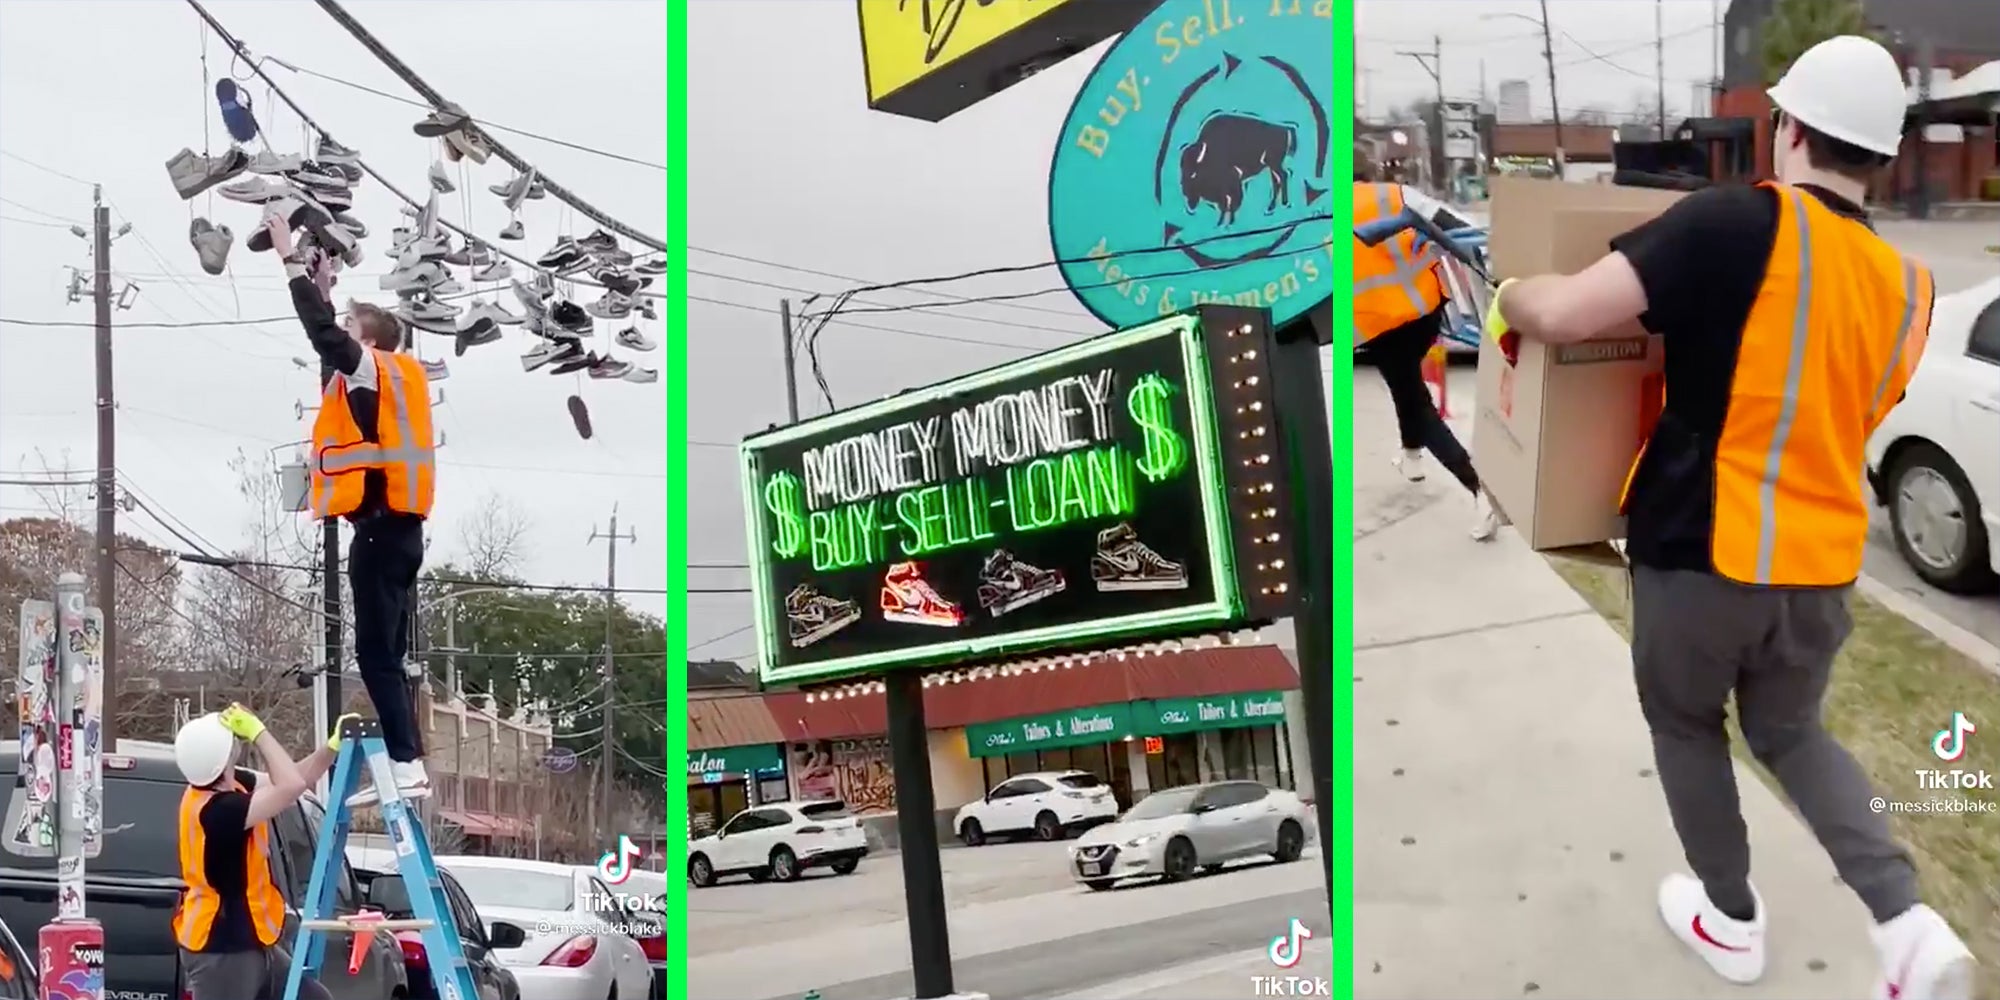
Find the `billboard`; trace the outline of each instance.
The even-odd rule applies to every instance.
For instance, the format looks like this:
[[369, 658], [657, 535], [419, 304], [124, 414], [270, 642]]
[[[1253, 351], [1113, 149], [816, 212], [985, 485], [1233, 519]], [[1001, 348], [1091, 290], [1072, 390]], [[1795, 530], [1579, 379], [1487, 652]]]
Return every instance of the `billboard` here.
[[940, 120], [1135, 24], [1157, 0], [856, 0], [869, 107], [930, 122]]
[[1165, 0], [1106, 53], [1077, 95], [1056, 144], [1049, 179], [1049, 229], [1066, 284], [1089, 310], [1114, 328], [1128, 326], [1211, 302], [1267, 309], [1280, 327], [1324, 304], [1345, 277], [1332, 274], [1330, 193], [1336, 158], [1344, 168], [1351, 150], [1333, 151], [1331, 115], [1348, 111], [1332, 102], [1334, 28], [1330, 0]]
[[742, 445], [742, 472], [761, 675], [767, 683], [798, 682], [916, 665], [973, 661], [1043, 649], [1101, 647], [1109, 639], [1219, 629], [1267, 610], [1289, 572], [1280, 558], [1255, 558], [1287, 504], [1270, 463], [1271, 415], [1263, 314], [1236, 310], [1169, 318], [750, 438]]

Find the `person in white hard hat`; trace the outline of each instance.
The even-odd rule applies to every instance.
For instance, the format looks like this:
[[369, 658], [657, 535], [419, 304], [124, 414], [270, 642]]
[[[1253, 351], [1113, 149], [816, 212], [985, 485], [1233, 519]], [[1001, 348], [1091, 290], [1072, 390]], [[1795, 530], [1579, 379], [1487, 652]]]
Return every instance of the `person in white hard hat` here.
[[1892, 54], [1870, 39], [1843, 35], [1803, 52], [1773, 89], [1775, 183], [1708, 188], [1683, 198], [1657, 218], [1610, 241], [1610, 254], [1578, 274], [1507, 281], [1497, 294], [1488, 329], [1557, 344], [1584, 340], [1637, 320], [1665, 342], [1665, 408], [1629, 475], [1624, 500], [1632, 575], [1634, 676], [1661, 783], [1691, 874], [1672, 874], [1661, 884], [1657, 904], [1669, 930], [1724, 978], [1744, 984], [1759, 979], [1765, 967], [1766, 905], [1751, 885], [1749, 840], [1739, 806], [1724, 717], [1732, 694], [1746, 744], [1776, 779], [1871, 913], [1882, 972], [1876, 995], [1889, 1000], [1971, 997], [1972, 954], [1946, 920], [1921, 902], [1913, 858], [1893, 838], [1868, 777], [1820, 721], [1835, 656], [1851, 630], [1848, 594], [1861, 569], [1870, 509], [1864, 493], [1864, 442], [1901, 397], [1926, 343], [1935, 291], [1931, 274], [1874, 234], [1862, 205], [1870, 182], [1899, 152], [1906, 112], [1904, 79]]
[[[279, 941], [287, 906], [270, 872], [268, 822], [293, 806], [329, 770], [337, 756], [341, 724], [336, 722], [333, 738], [297, 764], [254, 714], [234, 703], [225, 710], [191, 719], [175, 736], [175, 759], [188, 784], [178, 811], [179, 859], [186, 888], [176, 909], [173, 922], [187, 1000], [277, 1000], [292, 960]], [[266, 781], [237, 766], [245, 743], [255, 746], [270, 774]], [[306, 981], [301, 997], [330, 1000], [330, 995], [318, 981]]]

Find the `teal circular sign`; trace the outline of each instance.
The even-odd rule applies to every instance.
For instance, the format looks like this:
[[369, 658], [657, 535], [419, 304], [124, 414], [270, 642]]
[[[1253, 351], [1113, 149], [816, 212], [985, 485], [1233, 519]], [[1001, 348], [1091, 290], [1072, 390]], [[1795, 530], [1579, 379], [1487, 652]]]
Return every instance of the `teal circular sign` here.
[[1125, 328], [1211, 301], [1267, 308], [1281, 325], [1325, 301], [1332, 292], [1331, 238], [1333, 22], [1330, 0], [1165, 0], [1138, 26], [1114, 44], [1084, 83], [1066, 119], [1050, 168], [1050, 237], [1066, 283], [1088, 309], [1111, 326]]

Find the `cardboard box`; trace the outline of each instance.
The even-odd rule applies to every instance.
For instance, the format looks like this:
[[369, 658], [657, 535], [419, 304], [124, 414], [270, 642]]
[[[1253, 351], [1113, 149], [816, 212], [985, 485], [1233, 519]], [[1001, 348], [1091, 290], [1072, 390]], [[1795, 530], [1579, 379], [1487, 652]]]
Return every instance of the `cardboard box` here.
[[[1662, 343], [1635, 323], [1584, 343], [1552, 347], [1523, 339], [1516, 364], [1511, 365], [1490, 338], [1482, 338], [1477, 379], [1477, 413], [1473, 446], [1475, 464], [1492, 498], [1534, 550], [1592, 545], [1625, 536], [1618, 500], [1632, 462], [1656, 420], [1662, 398]], [[1654, 217], [1682, 195], [1678, 192], [1498, 176], [1493, 183], [1489, 251], [1496, 279], [1581, 271], [1607, 253], [1610, 239]]]

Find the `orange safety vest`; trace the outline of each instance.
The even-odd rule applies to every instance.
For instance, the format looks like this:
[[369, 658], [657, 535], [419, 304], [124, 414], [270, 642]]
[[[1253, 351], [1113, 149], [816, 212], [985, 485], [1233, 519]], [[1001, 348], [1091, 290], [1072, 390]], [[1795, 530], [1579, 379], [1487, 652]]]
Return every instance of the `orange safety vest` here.
[[[1363, 345], [1384, 333], [1438, 310], [1444, 302], [1443, 287], [1435, 269], [1437, 249], [1427, 246], [1420, 254], [1416, 249], [1417, 235], [1407, 230], [1371, 248], [1355, 240], [1353, 302], [1356, 346]], [[1400, 185], [1356, 183], [1354, 193], [1354, 225], [1358, 228], [1366, 223], [1400, 214], [1405, 208]]]
[[376, 362], [379, 401], [374, 442], [367, 442], [348, 405], [346, 376], [336, 373], [326, 386], [312, 432], [314, 459], [311, 470], [310, 510], [321, 519], [354, 513], [363, 502], [366, 471], [379, 470], [386, 476], [386, 500], [391, 511], [427, 517], [433, 508], [436, 462], [428, 381], [420, 363], [409, 355], [369, 349]]
[[[206, 833], [200, 821], [201, 811], [215, 794], [215, 790], [189, 787], [184, 794], [178, 812], [179, 833], [178, 846], [183, 881], [187, 884], [172, 921], [176, 941], [186, 950], [199, 952], [206, 946], [223, 900], [210, 883], [205, 870]], [[256, 824], [246, 844], [247, 899], [253, 927], [259, 941], [266, 947], [277, 943], [284, 919], [284, 900], [272, 881], [269, 864], [269, 841], [267, 824]], [[229, 790], [244, 791], [233, 781]]]
[[[1742, 334], [1725, 421], [1716, 447], [1710, 559], [1717, 574], [1740, 583], [1765, 586], [1844, 586], [1859, 578], [1868, 529], [1868, 508], [1863, 485], [1866, 441], [1903, 395], [1927, 343], [1935, 291], [1932, 273], [1885, 242], [1861, 222], [1838, 215], [1809, 193], [1767, 181], [1780, 198], [1779, 224], [1766, 275]], [[1624, 505], [1644, 452], [1643, 447], [1626, 480]]]

